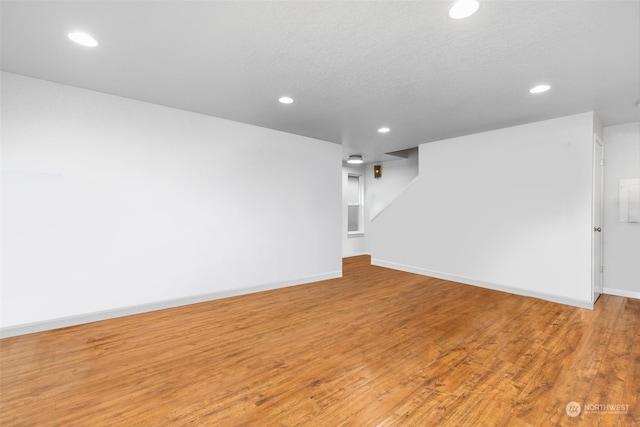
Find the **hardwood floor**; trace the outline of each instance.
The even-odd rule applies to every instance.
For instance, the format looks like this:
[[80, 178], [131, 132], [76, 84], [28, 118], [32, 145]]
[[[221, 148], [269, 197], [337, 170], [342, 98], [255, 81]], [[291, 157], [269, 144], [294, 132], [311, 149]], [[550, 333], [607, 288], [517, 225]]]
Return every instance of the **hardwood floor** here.
[[[586, 425], [621, 426], [640, 425], [640, 300], [603, 295], [591, 311], [371, 266], [367, 256], [345, 259], [343, 278], [0, 340], [0, 426], [168, 426], [172, 425], [253, 426], [511, 426]], [[574, 400], [583, 410], [577, 417], [569, 417], [565, 407]], [[612, 409], [594, 405], [623, 405]]]

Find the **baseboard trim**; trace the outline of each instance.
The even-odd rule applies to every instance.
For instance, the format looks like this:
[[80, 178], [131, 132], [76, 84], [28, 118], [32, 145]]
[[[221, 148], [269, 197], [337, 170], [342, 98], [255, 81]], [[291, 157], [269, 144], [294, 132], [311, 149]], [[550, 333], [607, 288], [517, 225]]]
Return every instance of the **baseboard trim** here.
[[264, 285], [247, 288], [235, 289], [199, 295], [132, 306], [60, 318], [25, 324], [0, 328], [0, 338], [5, 338], [73, 326], [132, 315], [187, 305], [270, 290], [300, 285], [342, 277], [342, 270], [298, 279]]
[[372, 258], [372, 265], [389, 268], [421, 275], [460, 283], [484, 288], [524, 296], [537, 298], [553, 302], [585, 309], [593, 310], [593, 302], [573, 299], [539, 292], [530, 291], [492, 283], [477, 280], [436, 271], [429, 270], [418, 267], [401, 264], [376, 258]]
[[618, 296], [632, 298], [636, 299], [640, 299], [640, 292], [637, 292], [625, 290], [604, 287], [603, 289], [603, 293], [605, 294]]

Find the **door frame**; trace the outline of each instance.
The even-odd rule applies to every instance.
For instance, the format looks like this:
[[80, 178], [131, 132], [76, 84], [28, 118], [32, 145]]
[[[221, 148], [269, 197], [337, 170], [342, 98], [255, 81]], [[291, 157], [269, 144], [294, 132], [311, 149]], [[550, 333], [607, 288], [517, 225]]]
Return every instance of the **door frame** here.
[[[604, 264], [603, 249], [604, 232], [603, 228], [604, 216], [604, 144], [598, 135], [594, 133], [593, 146], [592, 196], [592, 299], [594, 303], [603, 292], [604, 285], [603, 282], [604, 278], [603, 269]], [[599, 159], [597, 158], [598, 148], [601, 154]], [[599, 243], [599, 251], [595, 248]], [[603, 231], [597, 232], [596, 227]], [[599, 188], [599, 194], [596, 193]]]

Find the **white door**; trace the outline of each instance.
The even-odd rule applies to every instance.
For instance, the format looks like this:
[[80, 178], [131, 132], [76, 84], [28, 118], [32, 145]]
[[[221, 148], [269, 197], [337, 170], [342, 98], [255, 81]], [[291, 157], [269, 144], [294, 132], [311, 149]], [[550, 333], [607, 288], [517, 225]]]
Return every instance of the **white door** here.
[[594, 303], [603, 291], [603, 256], [602, 252], [603, 238], [603, 174], [604, 163], [603, 152], [603, 146], [598, 137], [594, 135], [593, 162], [593, 199], [592, 215], [593, 221], [592, 256], [592, 281], [593, 301]]

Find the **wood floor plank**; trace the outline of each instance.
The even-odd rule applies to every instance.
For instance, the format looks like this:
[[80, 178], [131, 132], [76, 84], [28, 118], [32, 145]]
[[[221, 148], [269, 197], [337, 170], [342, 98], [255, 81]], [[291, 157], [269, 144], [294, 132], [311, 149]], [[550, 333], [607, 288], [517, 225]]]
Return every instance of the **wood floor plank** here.
[[345, 258], [343, 278], [291, 287], [0, 340], [0, 426], [222, 425], [227, 426], [516, 426], [579, 425], [586, 417], [568, 417], [563, 405], [574, 399], [582, 405], [603, 399], [630, 406], [626, 413], [589, 418], [597, 425], [640, 426], [640, 300], [603, 295], [592, 311], [372, 266], [368, 257]]
[[[578, 322], [574, 327], [585, 331], [584, 335], [572, 364], [564, 369], [554, 388], [554, 393], [546, 408], [546, 412], [543, 416], [541, 425], [564, 425], [568, 423], [566, 411], [566, 405], [570, 402], [588, 402], [592, 383], [606, 353], [612, 330], [619, 315], [622, 299], [605, 295], [600, 297], [594, 311], [578, 310], [579, 317]], [[571, 422], [575, 423], [582, 422], [582, 418], [578, 417]], [[596, 328], [589, 328], [589, 324], [600, 325]]]
[[625, 299], [625, 309], [631, 311], [635, 316], [638, 323], [634, 330], [629, 331], [630, 338], [633, 343], [630, 352], [629, 372], [624, 376], [625, 384], [624, 392], [621, 401], [629, 406], [625, 415], [619, 421], [619, 427], [633, 425], [640, 426], [640, 300]]

